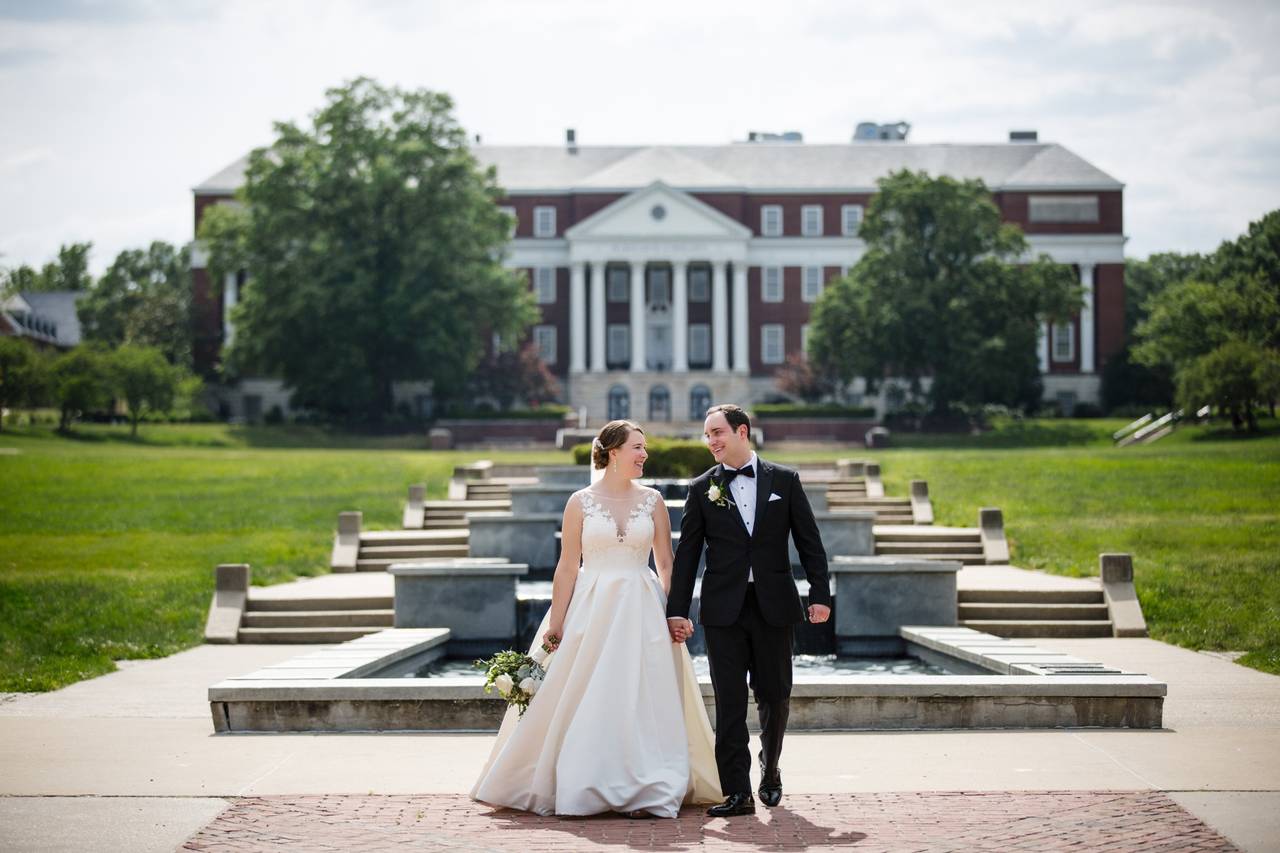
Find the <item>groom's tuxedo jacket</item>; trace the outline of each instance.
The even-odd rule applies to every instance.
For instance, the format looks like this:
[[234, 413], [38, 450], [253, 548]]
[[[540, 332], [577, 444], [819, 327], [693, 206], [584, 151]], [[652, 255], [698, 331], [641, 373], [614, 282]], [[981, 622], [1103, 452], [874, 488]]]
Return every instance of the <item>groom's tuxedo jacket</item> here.
[[[831, 606], [827, 561], [814, 516], [795, 470], [757, 458], [757, 496], [752, 535], [748, 531], [729, 489], [725, 487], [724, 468], [718, 464], [692, 481], [683, 514], [667, 610], [668, 617], [688, 617], [700, 555], [705, 543], [707, 550], [701, 593], [700, 623], [712, 626], [734, 625], [744, 604], [750, 568], [761, 613], [769, 624], [782, 626], [804, 621], [806, 614], [792, 576], [787, 537], [793, 537], [810, 587], [809, 603]], [[707, 493], [713, 482], [720, 485], [729, 505], [720, 506], [712, 502]]]

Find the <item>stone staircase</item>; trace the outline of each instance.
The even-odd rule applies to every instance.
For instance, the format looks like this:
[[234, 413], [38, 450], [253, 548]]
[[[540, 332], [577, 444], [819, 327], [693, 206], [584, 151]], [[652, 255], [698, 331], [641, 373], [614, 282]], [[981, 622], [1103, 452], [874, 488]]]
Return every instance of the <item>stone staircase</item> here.
[[876, 554], [916, 559], [950, 560], [968, 564], [985, 564], [987, 560], [979, 528], [921, 526], [908, 524], [878, 525], [873, 526]]
[[885, 495], [878, 463], [842, 460], [837, 465], [837, 476], [826, 484], [827, 507], [833, 511], [856, 510], [874, 512], [876, 524], [892, 525], [932, 524], [933, 519], [927, 484], [921, 480], [912, 481], [910, 497], [890, 497]]
[[335, 537], [330, 566], [332, 572], [371, 571], [385, 571], [392, 563], [439, 558], [469, 557], [469, 533], [466, 528], [401, 530], [362, 530], [362, 512], [344, 512], [339, 514], [338, 531]]
[[1113, 637], [1113, 625], [1103, 591], [1100, 585], [1096, 590], [1082, 589], [958, 589], [958, 619], [960, 625], [1006, 638], [1027, 637]]
[[247, 600], [237, 637], [238, 643], [279, 644], [329, 643], [343, 642], [393, 626], [394, 616], [392, 596], [374, 596], [288, 599], [280, 598], [256, 598], [250, 595]]

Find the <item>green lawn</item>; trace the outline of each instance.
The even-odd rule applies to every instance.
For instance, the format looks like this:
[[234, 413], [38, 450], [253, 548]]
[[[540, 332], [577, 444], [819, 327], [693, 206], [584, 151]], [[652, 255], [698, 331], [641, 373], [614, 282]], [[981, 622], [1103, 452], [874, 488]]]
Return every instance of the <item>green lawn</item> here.
[[[200, 642], [215, 566], [218, 562], [250, 562], [257, 583], [325, 572], [337, 512], [362, 509], [367, 526], [396, 527], [408, 483], [427, 481], [431, 497], [443, 496], [451, 466], [481, 454], [426, 452], [421, 436], [368, 437], [313, 428], [236, 428], [219, 425], [144, 425], [138, 441], [129, 440], [126, 428], [85, 426], [71, 439], [40, 429], [0, 434], [0, 690], [47, 690], [113, 669], [113, 659], [161, 656]], [[973, 525], [980, 506], [1002, 506], [1016, 564], [1069, 574], [1094, 573], [1100, 550], [1133, 552], [1138, 589], [1153, 635], [1188, 647], [1247, 651], [1246, 664], [1280, 673], [1280, 433], [1241, 442], [1201, 428], [1187, 428], [1153, 447], [1114, 450], [1106, 437], [1120, 422], [1038, 421], [1008, 425], [979, 436], [894, 438], [902, 447], [873, 453], [833, 450], [780, 457], [793, 460], [858, 455], [880, 460], [889, 493], [904, 494], [909, 478], [928, 478], [939, 523]], [[498, 460], [564, 463], [569, 454], [509, 452], [483, 455]]]

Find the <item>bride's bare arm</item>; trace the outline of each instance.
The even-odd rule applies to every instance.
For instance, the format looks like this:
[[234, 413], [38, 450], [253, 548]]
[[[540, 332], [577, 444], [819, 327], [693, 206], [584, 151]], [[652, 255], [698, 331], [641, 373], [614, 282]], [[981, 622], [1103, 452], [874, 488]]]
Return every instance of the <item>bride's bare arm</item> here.
[[653, 545], [654, 563], [665, 594], [670, 592], [673, 562], [672, 541], [672, 532], [670, 522], [670, 515], [663, 499], [659, 496], [653, 510], [654, 536]]
[[544, 635], [544, 642], [553, 650], [558, 646], [563, 634], [564, 621], [576, 582], [581, 559], [581, 538], [583, 515], [579, 499], [574, 495], [567, 501], [562, 522], [561, 554], [554, 573], [551, 608], [548, 631]]

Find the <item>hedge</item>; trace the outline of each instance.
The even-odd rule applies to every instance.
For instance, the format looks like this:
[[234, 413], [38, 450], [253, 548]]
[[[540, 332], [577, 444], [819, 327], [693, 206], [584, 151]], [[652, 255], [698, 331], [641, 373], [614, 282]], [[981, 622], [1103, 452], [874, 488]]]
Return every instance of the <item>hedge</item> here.
[[863, 420], [876, 418], [874, 407], [858, 406], [844, 406], [836, 404], [820, 404], [808, 405], [784, 404], [758, 404], [752, 407], [753, 414], [760, 419], [772, 418], [776, 419], [825, 418], [843, 418]]
[[[704, 443], [696, 441], [651, 438], [647, 440], [648, 457], [644, 469], [644, 477], [689, 478], [699, 475], [716, 463]], [[572, 452], [576, 464], [590, 465], [591, 446], [587, 444], [575, 445]]]

